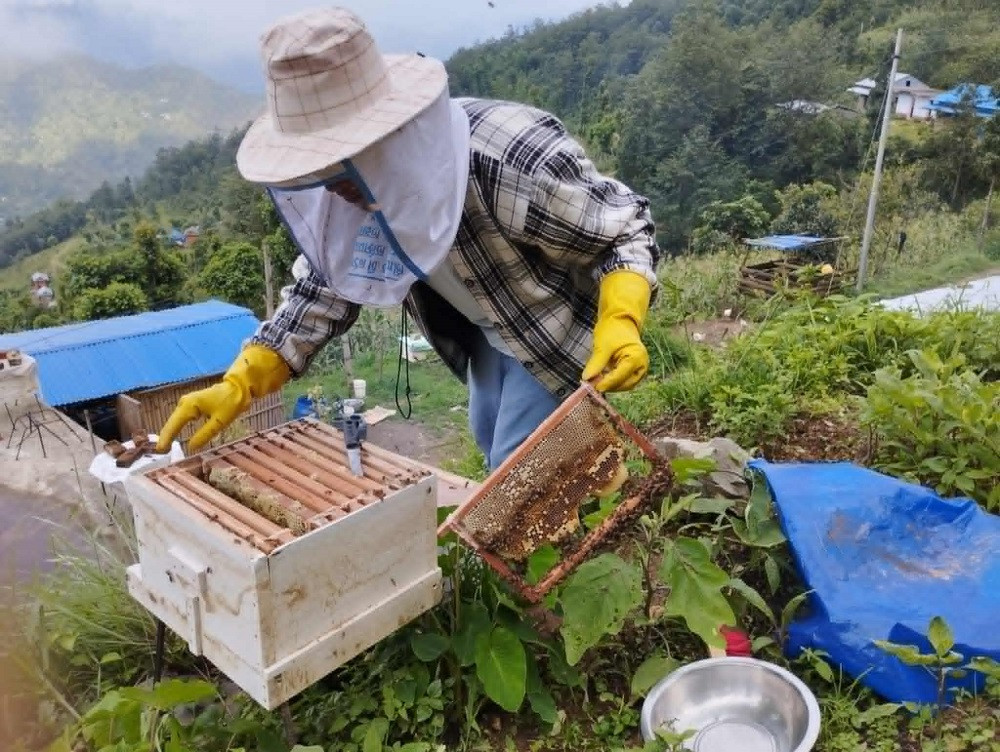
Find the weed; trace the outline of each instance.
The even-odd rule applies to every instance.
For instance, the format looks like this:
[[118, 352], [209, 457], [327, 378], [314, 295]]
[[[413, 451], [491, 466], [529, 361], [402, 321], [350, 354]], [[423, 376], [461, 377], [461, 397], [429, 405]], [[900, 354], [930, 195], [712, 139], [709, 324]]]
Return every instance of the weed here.
[[878, 440], [878, 465], [888, 472], [931, 485], [941, 494], [971, 496], [991, 511], [1000, 510], [1000, 487], [995, 483], [1000, 474], [1000, 382], [984, 382], [978, 374], [967, 368], [965, 356], [956, 355], [944, 362], [934, 351], [922, 350], [907, 353], [917, 373], [903, 379], [898, 369], [880, 369], [863, 403], [862, 420], [872, 428]]

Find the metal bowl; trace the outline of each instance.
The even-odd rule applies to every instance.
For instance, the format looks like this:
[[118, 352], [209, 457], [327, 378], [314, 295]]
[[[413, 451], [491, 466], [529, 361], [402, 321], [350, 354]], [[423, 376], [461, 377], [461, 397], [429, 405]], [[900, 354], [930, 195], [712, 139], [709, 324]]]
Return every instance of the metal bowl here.
[[684, 742], [686, 748], [698, 752], [808, 752], [813, 749], [820, 731], [820, 711], [815, 696], [796, 676], [773, 664], [752, 658], [726, 657], [697, 661], [674, 671], [656, 685], [647, 695], [641, 711], [641, 732], [645, 742], [655, 739], [657, 730], [666, 727], [675, 732], [694, 731]]

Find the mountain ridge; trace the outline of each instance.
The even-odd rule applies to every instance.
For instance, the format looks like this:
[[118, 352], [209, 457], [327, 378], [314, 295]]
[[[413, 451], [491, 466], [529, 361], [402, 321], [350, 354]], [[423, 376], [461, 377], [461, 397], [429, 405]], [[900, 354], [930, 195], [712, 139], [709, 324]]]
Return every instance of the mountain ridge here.
[[12, 58], [0, 58], [0, 218], [32, 213], [60, 198], [81, 199], [105, 181], [114, 182], [128, 175], [137, 176], [152, 164], [158, 149], [179, 145], [217, 131], [226, 132], [245, 125], [260, 110], [259, 98], [219, 83], [192, 68], [160, 63], [140, 68], [127, 68], [76, 53], [37, 63], [25, 62]]

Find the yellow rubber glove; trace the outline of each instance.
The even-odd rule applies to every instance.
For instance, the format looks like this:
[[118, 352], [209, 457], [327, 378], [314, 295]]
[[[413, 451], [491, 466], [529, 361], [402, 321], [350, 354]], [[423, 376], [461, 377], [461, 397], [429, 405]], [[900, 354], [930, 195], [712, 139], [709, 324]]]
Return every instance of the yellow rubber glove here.
[[280, 355], [273, 350], [259, 345], [249, 345], [241, 352], [219, 383], [207, 388], [184, 395], [160, 432], [156, 449], [159, 454], [168, 452], [173, 441], [187, 423], [205, 416], [206, 422], [194, 435], [188, 443], [189, 452], [196, 452], [227, 427], [250, 406], [251, 400], [278, 390], [291, 377], [290, 369]]
[[590, 382], [600, 377], [594, 385], [598, 391], [627, 391], [637, 385], [647, 373], [649, 366], [648, 353], [640, 338], [640, 332], [647, 314], [651, 296], [651, 286], [641, 274], [621, 269], [605, 276], [600, 285], [597, 322], [593, 334], [593, 352], [582, 373], [582, 380]]

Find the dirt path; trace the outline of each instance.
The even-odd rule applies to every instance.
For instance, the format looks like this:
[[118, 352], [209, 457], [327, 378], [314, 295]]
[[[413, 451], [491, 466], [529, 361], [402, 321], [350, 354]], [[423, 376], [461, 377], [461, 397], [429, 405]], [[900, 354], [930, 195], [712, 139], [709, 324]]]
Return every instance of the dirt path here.
[[439, 429], [426, 426], [416, 421], [409, 421], [394, 417], [370, 427], [368, 431], [368, 440], [380, 447], [404, 456], [439, 467], [448, 460], [454, 458], [459, 441], [457, 429]]

